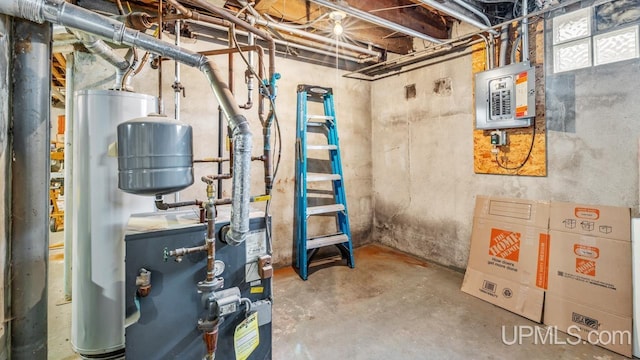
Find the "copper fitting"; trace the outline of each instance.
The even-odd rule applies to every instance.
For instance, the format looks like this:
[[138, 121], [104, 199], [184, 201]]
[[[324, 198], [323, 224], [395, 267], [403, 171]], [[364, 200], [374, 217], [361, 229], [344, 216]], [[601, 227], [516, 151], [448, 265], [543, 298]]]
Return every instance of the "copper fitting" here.
[[205, 343], [207, 350], [207, 359], [214, 359], [215, 357], [215, 352], [217, 347], [218, 333], [218, 326], [216, 325], [213, 330], [214, 331], [208, 332], [204, 332], [203, 335], [203, 339]]

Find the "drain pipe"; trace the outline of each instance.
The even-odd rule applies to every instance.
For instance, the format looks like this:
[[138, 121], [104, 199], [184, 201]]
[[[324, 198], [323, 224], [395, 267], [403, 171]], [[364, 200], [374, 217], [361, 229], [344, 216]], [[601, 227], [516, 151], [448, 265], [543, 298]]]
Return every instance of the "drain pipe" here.
[[216, 98], [228, 120], [231, 129], [234, 135], [233, 151], [235, 160], [233, 167], [231, 225], [225, 237], [228, 243], [238, 244], [244, 241], [249, 230], [250, 180], [250, 168], [252, 144], [252, 137], [248, 122], [243, 115], [224, 81], [216, 64], [208, 60], [205, 56], [162, 41], [136, 30], [126, 28], [125, 24], [61, 0], [0, 0], [0, 13], [21, 17], [39, 23], [46, 21], [78, 29], [100, 37], [107, 38], [117, 44], [122, 44], [143, 49], [164, 57], [171, 58], [186, 65], [197, 68], [203, 72], [210, 84]]
[[[10, 249], [11, 273], [8, 281], [10, 285], [11, 312], [8, 317], [10, 322], [11, 354], [9, 358], [16, 360], [28, 359], [43, 360], [47, 359], [47, 296], [49, 221], [50, 132], [49, 127], [50, 112], [51, 54], [52, 28], [50, 24], [37, 24], [24, 20], [14, 19], [12, 33], [13, 38], [12, 92], [10, 113], [13, 121], [13, 144], [11, 178], [11, 238]], [[22, 4], [9, 4], [13, 0], [3, 0], [0, 4], [0, 13], [8, 6], [24, 12], [30, 11], [29, 7]]]

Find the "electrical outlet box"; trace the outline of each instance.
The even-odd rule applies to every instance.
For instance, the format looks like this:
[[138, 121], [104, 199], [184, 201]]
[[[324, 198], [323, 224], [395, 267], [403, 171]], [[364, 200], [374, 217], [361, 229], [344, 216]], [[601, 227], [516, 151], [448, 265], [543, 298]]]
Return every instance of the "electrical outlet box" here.
[[535, 115], [535, 69], [527, 62], [522, 62], [486, 71], [476, 74], [475, 79], [476, 113], [476, 128], [490, 130], [497, 129], [527, 127], [532, 125], [532, 119]]

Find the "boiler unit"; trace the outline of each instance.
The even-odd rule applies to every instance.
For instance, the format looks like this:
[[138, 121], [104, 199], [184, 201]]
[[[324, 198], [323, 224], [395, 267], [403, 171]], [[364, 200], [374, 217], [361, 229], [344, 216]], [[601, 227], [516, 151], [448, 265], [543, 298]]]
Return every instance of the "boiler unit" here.
[[125, 239], [126, 247], [126, 359], [207, 359], [207, 345], [203, 334], [206, 330], [207, 319], [219, 318], [215, 359], [234, 360], [271, 360], [271, 321], [272, 287], [271, 246], [263, 212], [251, 211], [249, 230], [246, 240], [237, 246], [224, 243], [222, 233], [229, 222], [230, 206], [218, 206], [215, 224], [215, 275], [222, 285], [219, 289], [210, 293], [199, 288], [207, 274], [207, 252], [200, 248], [207, 236], [207, 225], [200, 223], [200, 211], [174, 211], [132, 215]]

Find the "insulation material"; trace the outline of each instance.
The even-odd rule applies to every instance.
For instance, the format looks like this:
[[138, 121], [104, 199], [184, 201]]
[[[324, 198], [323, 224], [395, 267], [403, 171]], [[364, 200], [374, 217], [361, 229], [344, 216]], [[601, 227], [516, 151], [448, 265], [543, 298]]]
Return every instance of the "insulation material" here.
[[[536, 132], [535, 141], [528, 160], [521, 168], [512, 170], [500, 167], [496, 161], [496, 155], [492, 154], [491, 131], [485, 130], [474, 130], [474, 172], [481, 174], [496, 174], [534, 176], [547, 176], [546, 151], [545, 89], [544, 66], [544, 33], [543, 22], [539, 22], [529, 25], [530, 43], [530, 62], [536, 69], [536, 109], [535, 126]], [[504, 167], [512, 169], [518, 167], [528, 155], [531, 144], [532, 136], [532, 127], [517, 129], [507, 129], [508, 146], [502, 147], [497, 157], [499, 161]], [[472, 54], [472, 70], [474, 74], [485, 70], [486, 64], [486, 56], [484, 44], [477, 44]]]

